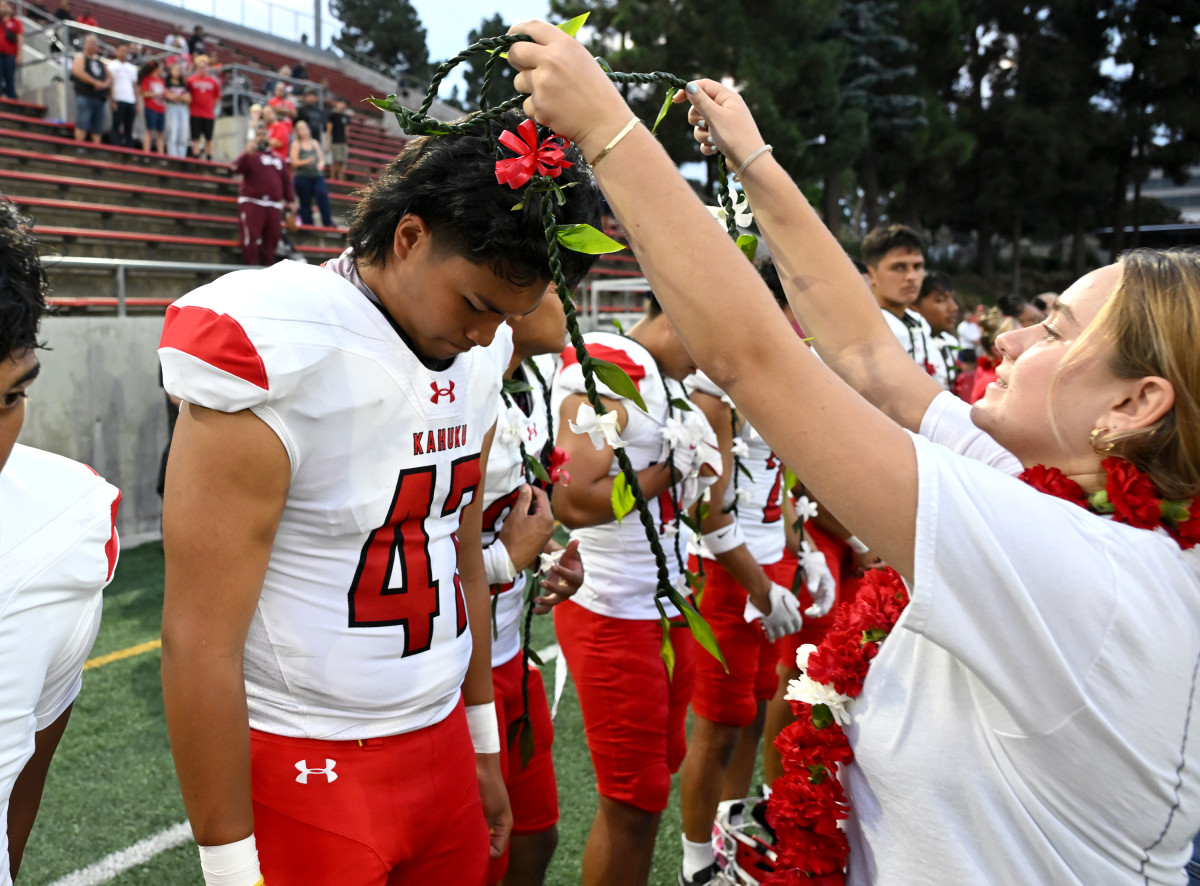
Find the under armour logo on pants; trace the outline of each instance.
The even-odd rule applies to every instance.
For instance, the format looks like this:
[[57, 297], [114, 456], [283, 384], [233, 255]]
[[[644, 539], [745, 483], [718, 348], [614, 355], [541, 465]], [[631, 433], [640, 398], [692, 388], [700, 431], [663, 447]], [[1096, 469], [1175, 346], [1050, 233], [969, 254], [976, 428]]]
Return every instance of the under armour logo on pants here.
[[326, 768], [309, 768], [307, 765], [307, 760], [296, 761], [295, 766], [299, 772], [296, 781], [302, 784], [307, 784], [309, 775], [319, 774], [325, 775], [327, 779], [327, 783], [331, 783], [339, 777], [333, 770], [336, 764], [335, 760], [326, 758]]

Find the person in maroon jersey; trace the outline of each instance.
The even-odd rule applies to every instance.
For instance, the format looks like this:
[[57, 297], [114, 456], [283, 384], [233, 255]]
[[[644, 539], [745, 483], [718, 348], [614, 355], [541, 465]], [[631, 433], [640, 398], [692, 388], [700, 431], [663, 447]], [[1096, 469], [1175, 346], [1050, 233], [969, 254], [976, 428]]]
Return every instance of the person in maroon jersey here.
[[239, 188], [239, 237], [242, 247], [243, 263], [250, 265], [269, 265], [275, 262], [275, 250], [280, 238], [282, 215], [285, 205], [292, 206], [295, 199], [292, 179], [283, 162], [269, 147], [265, 125], [257, 128], [254, 144], [229, 167], [233, 173], [242, 176]]
[[195, 71], [187, 80], [188, 90], [191, 96], [190, 115], [191, 156], [199, 159], [201, 140], [204, 144], [203, 159], [212, 161], [212, 144], [216, 106], [221, 94], [221, 84], [219, 79], [212, 75], [210, 68], [211, 59], [206, 55], [199, 55], [194, 59]]

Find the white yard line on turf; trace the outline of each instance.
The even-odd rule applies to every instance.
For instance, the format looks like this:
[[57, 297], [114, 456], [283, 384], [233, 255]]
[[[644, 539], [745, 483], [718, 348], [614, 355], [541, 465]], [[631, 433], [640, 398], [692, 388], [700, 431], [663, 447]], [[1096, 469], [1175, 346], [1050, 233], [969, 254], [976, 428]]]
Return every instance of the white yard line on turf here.
[[185, 821], [166, 829], [127, 848], [114, 853], [87, 867], [76, 871], [54, 882], [51, 886], [98, 886], [114, 879], [123, 872], [143, 864], [163, 852], [193, 840], [189, 823]]

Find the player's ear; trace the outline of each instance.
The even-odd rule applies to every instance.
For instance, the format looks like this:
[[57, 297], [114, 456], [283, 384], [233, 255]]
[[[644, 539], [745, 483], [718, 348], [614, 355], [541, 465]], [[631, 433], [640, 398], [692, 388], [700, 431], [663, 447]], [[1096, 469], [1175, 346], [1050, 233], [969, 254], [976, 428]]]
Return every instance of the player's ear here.
[[394, 257], [403, 262], [417, 253], [428, 250], [431, 244], [431, 232], [424, 219], [419, 216], [410, 213], [403, 216], [398, 222], [394, 233], [392, 250]]

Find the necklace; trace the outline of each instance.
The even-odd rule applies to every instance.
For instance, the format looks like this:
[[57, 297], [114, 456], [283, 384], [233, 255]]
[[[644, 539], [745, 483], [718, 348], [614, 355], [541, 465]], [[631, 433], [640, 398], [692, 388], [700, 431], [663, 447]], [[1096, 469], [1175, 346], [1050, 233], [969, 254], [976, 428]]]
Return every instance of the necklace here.
[[[777, 886], [841, 886], [850, 848], [839, 823], [850, 816], [850, 805], [837, 774], [854, 756], [843, 728], [851, 723], [851, 703], [861, 692], [871, 663], [908, 604], [908, 591], [898, 573], [890, 569], [868, 571], [854, 604], [837, 609], [834, 624], [819, 646], [802, 645], [796, 656], [801, 678], [791, 681], [786, 697], [796, 717], [775, 739], [782, 756], [784, 774], [773, 784], [766, 818], [776, 834], [775, 873], [766, 881]], [[1039, 465], [1026, 469], [1018, 477], [1037, 490], [1138, 528], [1166, 530], [1184, 550], [1200, 543], [1200, 496], [1190, 501], [1164, 499], [1146, 474], [1125, 459], [1110, 456], [1100, 464], [1105, 474], [1105, 487], [1090, 494], [1058, 469]]]

